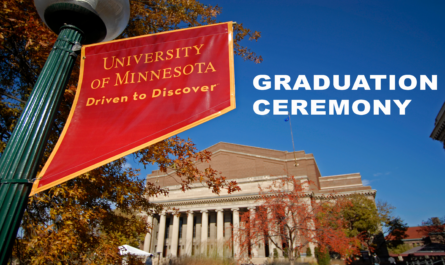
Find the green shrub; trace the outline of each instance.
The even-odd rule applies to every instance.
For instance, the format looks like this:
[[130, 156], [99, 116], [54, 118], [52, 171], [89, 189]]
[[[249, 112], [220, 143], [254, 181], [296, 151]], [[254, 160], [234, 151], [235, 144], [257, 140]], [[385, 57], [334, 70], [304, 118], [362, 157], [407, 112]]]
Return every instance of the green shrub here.
[[306, 252], [306, 256], [308, 257], [312, 257], [312, 255], [311, 248], [309, 247], [307, 247]]
[[274, 248], [273, 251], [273, 258], [276, 258], [274, 259], [278, 258], [278, 252], [277, 248]]
[[329, 265], [330, 263], [330, 258], [329, 251], [327, 249], [323, 252], [322, 253], [318, 247], [316, 248], [315, 249], [315, 255], [317, 259], [319, 265]]

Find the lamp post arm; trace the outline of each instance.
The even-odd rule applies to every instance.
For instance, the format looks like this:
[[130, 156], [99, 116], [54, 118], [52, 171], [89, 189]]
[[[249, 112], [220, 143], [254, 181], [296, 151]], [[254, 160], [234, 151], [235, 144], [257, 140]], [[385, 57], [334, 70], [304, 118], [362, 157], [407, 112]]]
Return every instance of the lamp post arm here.
[[27, 204], [32, 185], [32, 179], [36, 177], [38, 166], [44, 151], [53, 121], [69, 78], [77, 56], [76, 51], [84, 33], [79, 29], [70, 25], [64, 25], [61, 30], [53, 48], [42, 70], [11, 137], [0, 159], [0, 264], [7, 264], [22, 217]]

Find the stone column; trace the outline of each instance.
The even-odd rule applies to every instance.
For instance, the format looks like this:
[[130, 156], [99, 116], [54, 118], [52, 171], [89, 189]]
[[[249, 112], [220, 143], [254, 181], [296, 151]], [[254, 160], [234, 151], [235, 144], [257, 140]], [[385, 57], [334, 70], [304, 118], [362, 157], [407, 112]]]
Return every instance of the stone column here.
[[171, 248], [171, 252], [172, 257], [176, 257], [177, 255], [178, 249], [179, 231], [179, 216], [175, 214], [173, 214], [173, 224], [172, 233]]
[[270, 238], [269, 239], [269, 257], [273, 258], [274, 250], [275, 249], [277, 249], [278, 257], [283, 257], [281, 249], [276, 246], [272, 241], [273, 240], [277, 245], [281, 247], [281, 241], [280, 228], [278, 223], [277, 220], [273, 220], [274, 216], [273, 217], [272, 209], [269, 208], [268, 211], [269, 225], [269, 229], [272, 233], [269, 233]]
[[205, 255], [206, 255], [207, 246], [208, 232], [208, 211], [206, 210], [202, 210], [201, 213], [202, 213], [201, 224], [201, 253]]
[[273, 221], [273, 216], [272, 209], [268, 208], [267, 210], [268, 226], [268, 231], [269, 243], [268, 241], [269, 247], [269, 257], [272, 258], [273, 258], [274, 249], [277, 247], [272, 243], [272, 240], [276, 242], [276, 235], [275, 237], [276, 232], [273, 226], [274, 222]]
[[187, 256], [191, 256], [192, 255], [193, 241], [193, 229], [194, 225], [193, 221], [194, 217], [193, 215], [193, 211], [188, 211], [187, 214], [187, 224], [186, 243], [186, 254]]
[[218, 209], [216, 210], [217, 214], [217, 250], [218, 256], [223, 257], [224, 251], [223, 247], [224, 243], [224, 238], [223, 234], [224, 226], [224, 214], [223, 209]]
[[229, 243], [231, 243], [232, 233], [232, 219], [233, 221], [232, 215], [227, 214], [224, 212], [224, 257], [227, 258], [231, 258], [232, 256], [232, 248], [233, 246]]
[[234, 258], [239, 258], [240, 256], [240, 248], [239, 244], [240, 240], [238, 232], [239, 232], [240, 219], [239, 216], [239, 208], [234, 208], [230, 209], [233, 211], [233, 248]]
[[[288, 209], [290, 208], [289, 207], [285, 207], [285, 213], [287, 213], [287, 221], [289, 228], [293, 229], [297, 224], [294, 219], [296, 218], [296, 217], [292, 211]], [[291, 233], [293, 239], [292, 242], [292, 247], [295, 248], [297, 243], [297, 241], [298, 231], [293, 231], [295, 232]]]
[[[250, 241], [251, 247], [251, 255], [253, 258], [257, 258], [259, 257], [259, 253], [258, 244], [255, 244], [256, 241], [259, 241], [254, 239], [253, 240], [252, 233], [251, 231], [251, 243]], [[256, 210], [255, 207], [250, 207], [248, 208], [250, 211], [250, 227], [252, 227], [254, 226], [253, 222], [255, 219]]]
[[[312, 257], [315, 257], [315, 249], [316, 245], [312, 242], [309, 243], [309, 248], [311, 249]], [[313, 212], [312, 205], [310, 198], [306, 198], [305, 202], [308, 204], [308, 211]], [[311, 221], [310, 224], [310, 228], [314, 230], [313, 231], [315, 231], [315, 225], [313, 221]], [[312, 232], [314, 233], [316, 232]]]
[[160, 252], [162, 257], [163, 254], [163, 251], [165, 234], [166, 222], [166, 213], [164, 212], [163, 211], [160, 215], [160, 219], [158, 235], [157, 249], [156, 252]]
[[147, 252], [150, 252], [151, 246], [152, 237], [153, 231], [153, 217], [152, 215], [148, 215], [147, 218], [147, 227], [149, 227], [150, 231], [148, 234], [147, 232], [144, 243], [144, 248], [143, 250]]
[[[279, 231], [277, 236], [275, 237], [276, 239], [275, 243], [276, 242], [278, 246], [282, 247], [282, 244], [281, 229], [279, 226], [279, 224], [276, 224], [276, 228], [278, 232]], [[277, 248], [278, 253], [278, 257], [284, 257], [283, 252], [280, 248]]]

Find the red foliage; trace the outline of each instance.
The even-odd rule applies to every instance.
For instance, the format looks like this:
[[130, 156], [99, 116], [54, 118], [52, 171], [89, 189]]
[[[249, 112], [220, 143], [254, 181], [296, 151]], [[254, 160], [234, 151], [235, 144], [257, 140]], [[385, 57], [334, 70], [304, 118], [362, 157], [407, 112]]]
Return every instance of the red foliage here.
[[269, 244], [269, 248], [276, 248], [282, 251], [287, 251], [287, 255], [292, 262], [296, 252], [300, 253], [308, 247], [318, 246], [322, 252], [327, 249], [343, 256], [355, 254], [358, 250], [359, 239], [353, 238], [348, 238], [345, 232], [345, 225], [341, 216], [342, 206], [331, 196], [320, 199], [315, 199], [309, 189], [310, 183], [292, 176], [276, 181], [271, 185], [260, 189], [260, 206], [241, 215], [239, 234], [234, 236], [240, 243], [241, 258], [246, 258], [250, 255], [255, 256], [255, 248], [261, 244], [264, 245]]

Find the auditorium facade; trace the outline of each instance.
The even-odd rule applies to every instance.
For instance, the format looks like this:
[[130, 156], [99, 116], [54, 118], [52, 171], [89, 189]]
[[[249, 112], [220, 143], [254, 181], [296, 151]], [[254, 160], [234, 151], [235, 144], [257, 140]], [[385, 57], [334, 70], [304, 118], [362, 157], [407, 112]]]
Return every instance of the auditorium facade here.
[[[149, 198], [152, 202], [179, 209], [179, 216], [167, 211], [157, 215], [149, 215], [147, 219], [148, 225], [152, 226], [151, 232], [146, 235], [144, 243], [144, 250], [162, 257], [175, 257], [185, 255], [212, 254], [228, 257], [235, 257], [239, 256], [237, 242], [231, 242], [232, 236], [239, 224], [241, 214], [248, 211], [252, 214], [261, 203], [259, 193], [258, 185], [268, 186], [275, 180], [288, 176], [292, 176], [311, 183], [309, 194], [315, 198], [330, 194], [337, 196], [347, 196], [353, 194], [363, 194], [374, 199], [377, 192], [369, 186], [363, 185], [360, 173], [354, 173], [331, 176], [322, 176], [313, 154], [308, 154], [303, 151], [299, 151], [295, 153], [221, 142], [206, 149], [212, 153], [211, 167], [219, 171], [229, 180], [236, 180], [242, 191], [229, 194], [223, 192], [219, 195], [212, 193], [205, 184], [199, 183], [193, 184], [191, 189], [183, 193], [173, 170], [166, 173], [154, 171], [147, 176], [147, 181], [152, 182], [169, 189], [169, 193], [167, 197]], [[266, 244], [252, 247], [251, 255], [253, 259], [262, 259], [273, 256], [274, 251], [273, 246]], [[197, 165], [201, 169], [208, 167], [207, 163]], [[278, 250], [279, 256], [283, 254]]]

